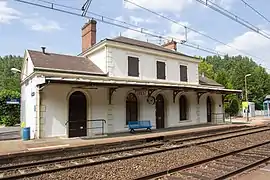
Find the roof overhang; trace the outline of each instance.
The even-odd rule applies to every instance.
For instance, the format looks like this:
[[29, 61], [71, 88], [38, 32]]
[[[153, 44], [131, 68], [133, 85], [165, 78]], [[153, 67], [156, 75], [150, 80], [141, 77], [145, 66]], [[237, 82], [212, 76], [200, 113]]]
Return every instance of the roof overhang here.
[[70, 70], [50, 68], [36, 67], [34, 67], [34, 71], [44, 71], [49, 72], [64, 73], [68, 73], [82, 75], [89, 75], [102, 76], [106, 76], [109, 74], [105, 73], [98, 73], [94, 72], [78, 71]]
[[220, 87], [200, 85], [196, 84], [182, 83], [177, 83], [165, 81], [161, 81], [151, 80], [151, 81], [136, 79], [121, 78], [115, 77], [93, 76], [77, 75], [56, 73], [53, 75], [52, 73], [44, 72], [39, 72], [39, 74], [41, 74], [46, 77], [45, 78], [46, 82], [64, 84], [79, 84], [89, 86], [97, 86], [120, 87], [133, 87], [146, 88], [169, 89], [174, 89], [193, 90], [199, 92], [214, 92], [224, 94], [238, 94], [242, 93], [242, 90], [237, 90], [227, 89]]

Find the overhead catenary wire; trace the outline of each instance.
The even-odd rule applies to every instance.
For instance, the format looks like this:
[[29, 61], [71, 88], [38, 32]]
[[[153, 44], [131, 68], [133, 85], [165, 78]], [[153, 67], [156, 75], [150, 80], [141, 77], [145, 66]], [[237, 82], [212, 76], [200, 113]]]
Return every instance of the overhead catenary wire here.
[[[60, 12], [69, 14], [77, 16], [84, 17], [88, 19], [94, 19], [100, 22], [118, 27], [130, 30], [147, 35], [161, 39], [168, 41], [172, 39], [174, 40], [179, 38], [169, 37], [167, 37], [163, 35], [161, 35], [157, 33], [152, 33], [145, 28], [138, 28], [137, 26], [133, 25], [132, 24], [133, 28], [129, 27], [130, 24], [123, 21], [113, 19], [105, 16], [90, 12], [87, 12], [84, 16], [80, 13], [83, 10], [60, 4], [58, 4], [44, 0], [39, 0], [37, 1], [43, 2], [48, 4], [49, 5], [40, 4], [24, 0], [13, 0], [15, 1], [26, 4], [40, 7], [53, 10]], [[205, 48], [199, 45], [192, 43], [188, 42], [183, 43], [183, 40], [177, 41], [175, 41], [187, 47], [195, 49], [209, 53], [214, 54], [221, 56], [223, 56], [227, 53], [223, 53], [209, 48]], [[80, 12], [75, 12], [74, 12], [63, 9], [57, 8], [58, 7], [63, 7], [61, 8], [72, 9]], [[85, 15], [88, 13], [94, 15], [99, 17], [92, 17]], [[119, 22], [125, 24], [125, 25], [115, 23], [115, 22]]]
[[241, 53], [249, 56], [253, 58], [258, 60], [263, 61], [261, 58], [249, 53], [238, 48], [232, 45], [230, 45], [224, 42], [204, 33], [200, 32], [200, 31], [193, 28], [192, 28], [180, 23], [179, 22], [164, 15], [156, 12], [138, 4], [132, 1], [128, 0], [124, 0], [124, 1], [140, 8], [151, 13], [160, 17], [173, 23], [183, 27], [184, 28], [194, 32], [200, 35], [212, 40], [225, 46], [235, 50]]
[[253, 7], [248, 3], [246, 2], [248, 1], [242, 0], [241, 0], [242, 2], [256, 13], [269, 23], [270, 23], [270, 20], [256, 9]]
[[233, 13], [228, 10], [225, 9], [213, 2], [209, 0], [203, 1], [205, 0], [195, 0], [198, 2], [208, 7], [221, 14], [238, 23], [253, 31], [270, 40], [270, 36], [269, 34], [258, 27], [252, 24], [246, 20], [237, 15]]

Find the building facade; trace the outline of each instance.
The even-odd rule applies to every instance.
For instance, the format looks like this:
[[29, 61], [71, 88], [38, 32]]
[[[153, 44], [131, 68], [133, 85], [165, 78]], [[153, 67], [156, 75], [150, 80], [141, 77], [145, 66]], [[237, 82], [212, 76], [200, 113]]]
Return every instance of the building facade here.
[[31, 138], [56, 137], [56, 136], [65, 137], [92, 136], [102, 134], [128, 131], [127, 121], [150, 120], [154, 128], [164, 128], [203, 123], [216, 123], [224, 113], [223, 104], [224, 95], [232, 93], [240, 93], [242, 91], [226, 89], [221, 85], [203, 76], [199, 76], [198, 67], [200, 60], [177, 52], [177, 46], [174, 40], [161, 46], [124, 37], [119, 37], [112, 39], [105, 39], [96, 44], [96, 22], [92, 20], [82, 28], [82, 53], [77, 56], [49, 53], [44, 48], [41, 52], [26, 49], [21, 78], [22, 82], [21, 95], [21, 121], [31, 128]]

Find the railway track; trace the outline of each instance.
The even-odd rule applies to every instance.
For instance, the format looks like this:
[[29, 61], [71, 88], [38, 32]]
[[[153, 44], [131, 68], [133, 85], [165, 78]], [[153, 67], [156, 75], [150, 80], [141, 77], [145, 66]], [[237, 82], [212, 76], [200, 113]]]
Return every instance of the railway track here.
[[228, 153], [224, 153], [210, 158], [188, 164], [173, 168], [164, 170], [150, 174], [135, 178], [135, 180], [146, 180], [150, 179], [167, 180], [183, 180], [187, 179], [202, 180], [221, 180], [232, 177], [254, 167], [255, 167], [270, 160], [270, 141], [266, 142], [244, 148], [233, 151]]
[[191, 146], [207, 144], [208, 143], [227, 139], [247, 135], [262, 132], [270, 130], [268, 127], [252, 128], [246, 129], [236, 130], [229, 132], [224, 132], [207, 135], [200, 136], [181, 139], [166, 143], [158, 142], [160, 143], [151, 144], [147, 146], [137, 146], [119, 150], [107, 151], [99, 153], [95, 153], [63, 158], [46, 160], [34, 162], [4, 166], [0, 167], [0, 180], [7, 179], [16, 179], [38, 175], [46, 173], [50, 173], [62, 170], [74, 168], [78, 168], [82, 167], [95, 165], [117, 161], [127, 159], [159, 153], [167, 151], [174, 150]]

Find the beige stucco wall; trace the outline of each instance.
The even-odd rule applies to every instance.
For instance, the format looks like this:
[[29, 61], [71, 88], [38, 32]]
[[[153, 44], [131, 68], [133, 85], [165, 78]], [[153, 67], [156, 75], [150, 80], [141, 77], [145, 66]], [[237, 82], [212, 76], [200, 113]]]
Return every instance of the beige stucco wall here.
[[[41, 99], [42, 108], [41, 133], [42, 137], [62, 136], [67, 138], [68, 134], [68, 124], [64, 124], [68, 121], [68, 99], [71, 94], [77, 90], [82, 91], [86, 95], [88, 103], [88, 119], [105, 119], [107, 122], [105, 126], [105, 131], [107, 133], [128, 131], [125, 118], [126, 118], [125, 102], [127, 94], [134, 91], [128, 88], [121, 88], [116, 90], [112, 97], [112, 104], [108, 105], [108, 88], [88, 89], [81, 89], [74, 85], [67, 85], [51, 84], [42, 90]], [[162, 94], [165, 100], [165, 127], [171, 127], [188, 125], [202, 123], [207, 123], [206, 110], [206, 99], [209, 94], [203, 95], [200, 100], [200, 105], [197, 104], [197, 97], [195, 92], [189, 92], [184, 94], [188, 100], [188, 110], [189, 108], [188, 119], [185, 121], [179, 121], [179, 96], [175, 97], [177, 102], [173, 103], [173, 98], [172, 91], [169, 90], [165, 91], [157, 91], [153, 93], [153, 96], [157, 96], [158, 94]], [[154, 129], [156, 125], [155, 110], [155, 105], [148, 104], [146, 100], [147, 96], [137, 96], [138, 102], [138, 120], [151, 120]], [[223, 112], [222, 103], [222, 99], [221, 95], [212, 94], [210, 95], [214, 102], [214, 108], [213, 112]], [[95, 127], [100, 125], [98, 121], [95, 123], [89, 123], [87, 127]], [[96, 133], [100, 133], [100, 130], [90, 131], [89, 129], [88, 134], [90, 136]], [[199, 108], [199, 115], [198, 111]]]

